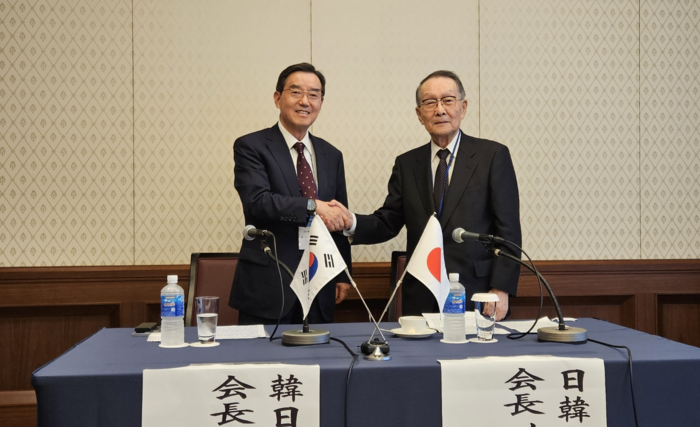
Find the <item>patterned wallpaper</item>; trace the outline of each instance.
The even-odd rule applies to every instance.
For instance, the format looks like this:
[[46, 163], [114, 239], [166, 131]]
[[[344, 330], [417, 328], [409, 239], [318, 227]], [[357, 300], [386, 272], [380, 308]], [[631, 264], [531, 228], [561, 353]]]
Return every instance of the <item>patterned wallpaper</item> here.
[[[463, 124], [463, 131], [479, 135], [479, 65], [478, 2], [472, 1], [437, 0], [430, 3], [436, 9], [451, 9], [451, 13], [441, 16], [439, 26], [426, 24], [424, 16], [425, 1], [385, 1], [361, 0], [350, 2], [314, 2], [312, 48], [314, 62], [323, 68], [329, 78], [326, 99], [322, 112], [314, 126], [314, 132], [335, 144], [343, 151], [346, 164], [350, 208], [359, 213], [371, 213], [382, 204], [387, 193], [387, 184], [396, 156], [429, 141], [429, 136], [418, 120], [415, 111], [415, 92], [418, 84], [425, 76], [438, 69], [454, 70], [460, 77], [467, 93], [468, 111]], [[390, 261], [392, 251], [405, 249], [405, 229], [398, 237], [382, 245], [353, 246], [353, 258], [357, 261]], [[445, 30], [462, 35], [440, 41]]]
[[[135, 264], [188, 263], [191, 252], [238, 251], [244, 224], [241, 202], [233, 185], [233, 142], [239, 136], [275, 124], [279, 115], [272, 98], [279, 72], [290, 64], [310, 60], [309, 29], [309, 1], [239, 2], [226, 0], [204, 1], [179, 0], [175, 1], [135, 1], [134, 16], [134, 43], [135, 137], [134, 148]], [[294, 30], [289, 34], [284, 28], [294, 22]]]
[[700, 258], [700, 87], [700, 4], [696, 1], [656, 1], [641, 2], [640, 13], [642, 23], [640, 34], [640, 123], [639, 140], [641, 185], [639, 190], [641, 197], [641, 258]]
[[131, 1], [92, 2], [88, 1], [0, 1], [0, 266], [80, 265], [131, 264], [134, 259], [133, 215], [133, 120], [131, 9]]
[[[510, 147], [519, 179], [525, 248], [535, 259], [658, 258], [694, 258], [700, 256], [700, 143], [699, 138], [700, 8], [696, 1], [624, 0], [506, 0], [370, 1], [272, 0], [261, 2], [166, 0], [0, 0], [0, 266], [147, 264], [184, 264], [194, 251], [234, 251], [239, 248], [243, 223], [242, 207], [233, 186], [232, 142], [241, 135], [276, 123], [278, 112], [272, 100], [276, 76], [287, 64], [312, 60], [326, 75], [328, 82], [325, 104], [312, 132], [329, 140], [344, 152], [352, 210], [369, 213], [382, 203], [394, 156], [428, 141], [414, 114], [415, 85], [428, 73], [440, 67], [456, 71], [465, 83], [469, 105], [463, 129], [471, 134], [501, 141]], [[385, 261], [405, 244], [405, 235], [383, 245], [354, 248], [355, 261]]]
[[639, 15], [637, 1], [552, 1], [535, 2], [495, 1], [484, 2], [481, 11], [482, 109], [481, 136], [504, 142], [510, 147], [516, 168], [521, 196], [521, 219], [524, 232], [523, 249], [539, 258], [557, 259], [640, 258], [639, 92]]

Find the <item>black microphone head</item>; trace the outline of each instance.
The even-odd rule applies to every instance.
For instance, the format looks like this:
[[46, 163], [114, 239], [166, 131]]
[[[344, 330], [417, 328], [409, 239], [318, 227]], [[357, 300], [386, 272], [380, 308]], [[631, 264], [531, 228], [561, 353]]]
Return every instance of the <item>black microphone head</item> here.
[[244, 228], [243, 232], [243, 236], [246, 240], [253, 241], [255, 237], [250, 234], [252, 232], [256, 231], [256, 227], [252, 225], [246, 225]]
[[463, 228], [459, 227], [455, 229], [454, 230], [452, 234], [452, 238], [455, 242], [460, 243], [464, 242], [463, 241], [462, 235], [465, 231]]

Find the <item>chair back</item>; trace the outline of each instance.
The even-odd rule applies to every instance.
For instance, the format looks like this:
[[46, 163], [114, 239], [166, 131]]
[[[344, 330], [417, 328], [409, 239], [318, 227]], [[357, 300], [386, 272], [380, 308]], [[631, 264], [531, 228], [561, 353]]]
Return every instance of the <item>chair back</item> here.
[[196, 326], [196, 311], [194, 301], [195, 297], [202, 296], [219, 296], [218, 321], [218, 326], [238, 325], [238, 311], [228, 306], [232, 283], [238, 260], [238, 253], [191, 253], [190, 280], [185, 320], [186, 326]]
[[[390, 278], [390, 289], [389, 298], [396, 287], [398, 281], [403, 275], [406, 265], [406, 252], [398, 251], [394, 251], [392, 254]], [[402, 287], [399, 287], [393, 300], [389, 307], [387, 321], [396, 322], [402, 315]]]

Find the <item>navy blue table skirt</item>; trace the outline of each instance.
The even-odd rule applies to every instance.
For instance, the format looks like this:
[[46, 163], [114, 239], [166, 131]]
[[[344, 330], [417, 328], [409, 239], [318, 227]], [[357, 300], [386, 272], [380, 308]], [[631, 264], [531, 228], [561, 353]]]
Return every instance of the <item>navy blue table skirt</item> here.
[[[279, 340], [256, 339], [244, 340], [221, 340], [219, 347], [207, 349], [194, 348], [164, 349], [142, 337], [131, 337], [131, 329], [102, 329], [58, 358], [35, 371], [32, 377], [38, 404], [38, 426], [43, 427], [109, 426], [132, 427], [141, 426], [142, 374], [143, 369], [161, 369], [185, 366], [194, 363], [220, 363], [272, 361], [293, 364], [319, 364], [321, 369], [321, 426], [344, 426], [345, 383], [351, 356], [341, 344], [334, 341], [327, 345], [300, 347], [284, 347]], [[390, 426], [441, 426], [441, 395], [439, 359], [458, 359], [489, 356], [540, 355], [601, 358], [605, 361], [608, 427], [634, 427], [626, 352], [591, 342], [577, 345], [538, 342], [534, 334], [517, 341], [498, 336], [499, 343], [484, 345], [475, 344], [453, 345], [440, 343], [441, 333], [422, 339], [405, 339], [388, 336], [392, 359], [385, 362], [366, 361], [360, 356], [352, 372], [348, 397], [348, 425], [362, 427], [373, 425]], [[587, 329], [589, 338], [628, 347], [632, 350], [635, 393], [640, 426], [697, 427], [700, 423], [700, 349], [598, 320], [581, 319], [574, 324]], [[318, 328], [330, 330], [331, 336], [342, 340], [359, 354], [359, 345], [368, 339], [373, 329], [370, 323], [324, 325]], [[196, 328], [186, 328], [186, 341], [196, 341]], [[381, 326], [390, 329], [399, 325], [388, 323]], [[288, 325], [279, 330], [299, 328]]]

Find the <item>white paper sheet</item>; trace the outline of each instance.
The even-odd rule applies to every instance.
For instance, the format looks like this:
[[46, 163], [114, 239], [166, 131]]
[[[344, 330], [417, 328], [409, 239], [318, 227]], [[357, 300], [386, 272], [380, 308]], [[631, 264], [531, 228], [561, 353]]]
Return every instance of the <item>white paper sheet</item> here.
[[216, 330], [216, 340], [225, 339], [239, 339], [260, 338], [269, 337], [264, 328], [263, 325], [235, 325], [231, 326], [218, 326]]
[[[263, 325], [234, 325], [230, 326], [218, 326], [216, 330], [216, 340], [229, 339], [239, 339], [262, 338], [269, 337], [265, 330]], [[154, 332], [149, 335], [147, 341], [150, 342], [161, 342], [161, 332]]]
[[[508, 321], [498, 322], [498, 324], [518, 332], [523, 333], [527, 332], [533, 324], [533, 320], [515, 320], [513, 321]], [[541, 317], [537, 322], [535, 326], [530, 333], [537, 333], [538, 328], [547, 327], [557, 327], [558, 323], [553, 321], [546, 317]]]
[[[438, 331], [439, 332], [443, 332], [443, 322], [440, 313], [421, 313], [426, 319], [429, 327]], [[476, 322], [474, 312], [470, 310], [470, 312], [465, 313], [465, 327], [466, 335], [476, 335]], [[507, 329], [499, 328], [498, 322], [494, 330], [494, 334], [499, 335], [506, 335], [510, 333]]]
[[[494, 334], [499, 335], [507, 335], [514, 331], [522, 333], [526, 332], [533, 325], [533, 320], [518, 320], [516, 321], [505, 321], [496, 323]], [[439, 332], [443, 332], [443, 322], [439, 313], [425, 313], [421, 314], [426, 318], [429, 327], [435, 329]], [[465, 326], [467, 335], [476, 335], [475, 317], [473, 312], [469, 312], [465, 314]], [[543, 317], [537, 321], [536, 326], [532, 329], [531, 333], [537, 333], [538, 328], [547, 327], [557, 327], [558, 323], [553, 321], [546, 317]], [[574, 318], [564, 318], [567, 322], [577, 320]]]

